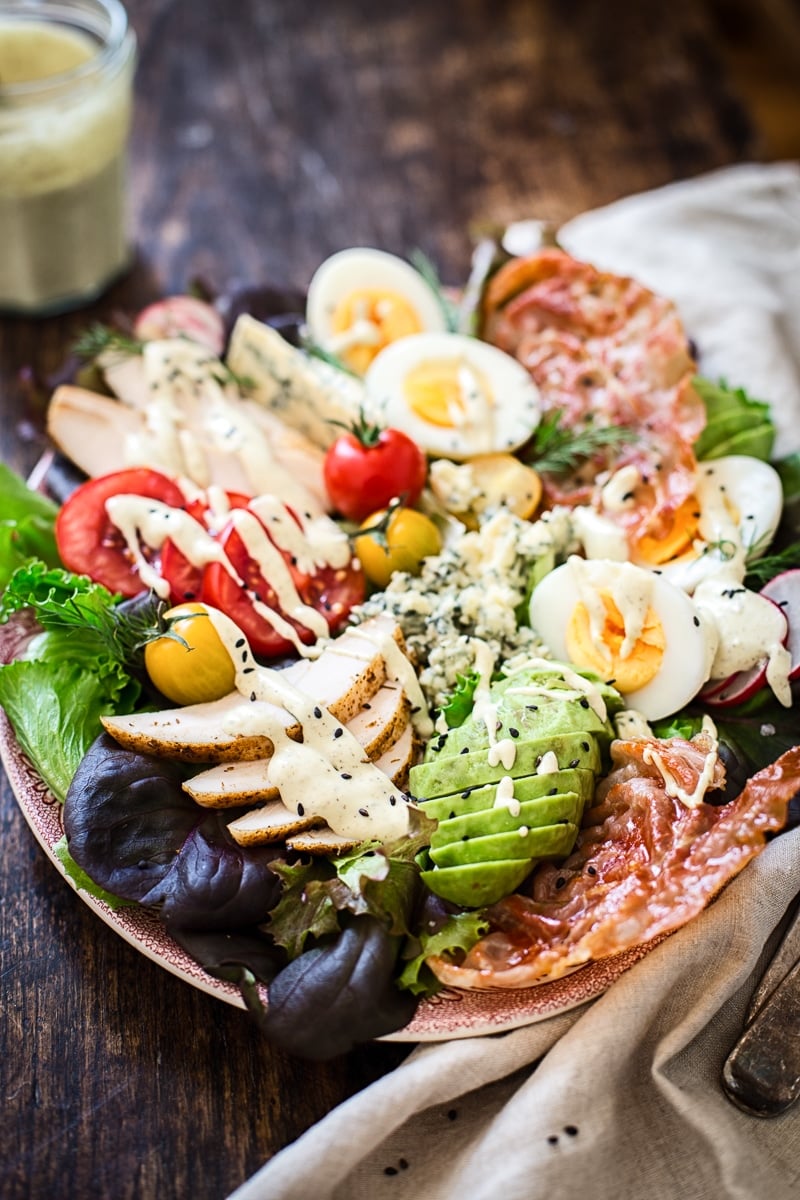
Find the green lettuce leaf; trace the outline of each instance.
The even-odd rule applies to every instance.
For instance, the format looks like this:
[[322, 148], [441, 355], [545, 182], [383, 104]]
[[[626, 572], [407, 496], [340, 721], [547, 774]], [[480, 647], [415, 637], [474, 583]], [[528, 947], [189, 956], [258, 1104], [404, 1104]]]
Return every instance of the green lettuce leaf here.
[[474, 701], [474, 694], [480, 680], [480, 675], [477, 670], [473, 670], [465, 675], [461, 674], [456, 674], [456, 688], [452, 691], [444, 702], [441, 710], [449, 728], [457, 728], [464, 724], [472, 712]]
[[408, 944], [407, 961], [397, 981], [398, 987], [409, 991], [416, 995], [431, 995], [442, 987], [425, 962], [428, 956], [466, 952], [489, 930], [489, 923], [480, 911], [454, 914], [448, 917], [444, 924], [432, 933], [422, 932]]
[[775, 428], [768, 403], [751, 398], [742, 388], [730, 388], [723, 380], [716, 383], [699, 376], [693, 380], [694, 390], [699, 394], [706, 408], [707, 424], [695, 444], [695, 454], [700, 461], [736, 454], [741, 454], [769, 461], [775, 438]]
[[74, 773], [89, 747], [101, 731], [100, 716], [116, 712], [130, 712], [138, 694], [138, 685], [111, 673], [104, 678], [75, 662], [62, 658], [53, 660], [17, 661], [0, 668], [0, 707], [4, 708], [20, 744], [58, 800], [63, 802]]
[[28, 488], [24, 481], [4, 464], [0, 463], [0, 571], [0, 593], [4, 588], [16, 569], [33, 558], [40, 558], [51, 566], [59, 565], [60, 561], [53, 532], [58, 507], [46, 497]]
[[76, 888], [96, 898], [104, 901], [114, 910], [124, 907], [128, 907], [136, 902], [118, 897], [107, 891], [95, 883], [90, 877], [72, 858], [68, 850], [66, 834], [61, 839], [53, 848], [54, 853], [61, 864], [67, 877], [72, 880]]

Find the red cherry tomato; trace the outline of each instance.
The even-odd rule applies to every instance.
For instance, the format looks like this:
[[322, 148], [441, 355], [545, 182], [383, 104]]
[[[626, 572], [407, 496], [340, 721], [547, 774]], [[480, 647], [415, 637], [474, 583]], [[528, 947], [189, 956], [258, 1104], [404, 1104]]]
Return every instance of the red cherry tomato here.
[[366, 429], [362, 438], [361, 432], [343, 434], [330, 446], [324, 462], [324, 479], [331, 501], [341, 514], [351, 520], [360, 522], [372, 512], [387, 507], [392, 499], [403, 496], [405, 506], [412, 507], [418, 500], [425, 483], [427, 472], [427, 461], [424, 453], [414, 441], [401, 431], [386, 429], [378, 432]]
[[[174, 603], [190, 602], [198, 599], [201, 593], [205, 566], [192, 563], [170, 538], [163, 545], [161, 556], [161, 574], [170, 583], [170, 596]], [[214, 511], [205, 498], [197, 498], [184, 505], [186, 512], [207, 529], [214, 537], [220, 530], [219, 515]], [[246, 508], [250, 498], [242, 493], [226, 492], [227, 509]]]
[[[259, 563], [253, 558], [235, 528], [231, 525], [222, 535], [221, 544], [232, 566], [245, 586], [239, 585], [221, 563], [211, 563], [205, 570], [201, 600], [227, 613], [246, 635], [254, 652], [262, 657], [273, 658], [294, 652], [295, 645], [275, 629], [268, 619], [260, 614], [254, 606], [251, 596], [255, 596], [264, 604], [281, 612], [274, 588], [262, 574]], [[303, 574], [293, 565], [289, 553], [281, 551], [301, 600], [323, 614], [331, 632], [335, 632], [346, 620], [350, 610], [364, 599], [365, 585], [363, 573], [352, 564], [340, 569], [325, 567], [309, 575]], [[302, 642], [309, 644], [315, 640], [315, 633], [281, 613], [290, 622]]]
[[[144, 468], [132, 468], [93, 479], [80, 486], [67, 500], [56, 518], [55, 532], [60, 558], [69, 570], [89, 576], [112, 591], [131, 598], [143, 589], [135, 563], [120, 532], [108, 518], [105, 502], [113, 496], [131, 494], [159, 501], [172, 507], [182, 508], [186, 500], [174, 481], [156, 471]], [[144, 547], [143, 556], [154, 558], [156, 554]]]
[[145, 341], [183, 336], [206, 347], [215, 355], [221, 355], [225, 342], [225, 330], [223, 318], [210, 304], [195, 297], [186, 295], [179, 295], [165, 298], [150, 305], [140, 312], [135, 321], [133, 332], [136, 337]]

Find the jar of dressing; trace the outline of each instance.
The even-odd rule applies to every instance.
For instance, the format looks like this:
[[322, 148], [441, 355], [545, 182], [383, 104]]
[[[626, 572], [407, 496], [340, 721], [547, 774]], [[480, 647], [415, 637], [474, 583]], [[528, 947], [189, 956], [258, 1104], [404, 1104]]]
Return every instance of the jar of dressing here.
[[130, 253], [125, 224], [125, 150], [130, 121], [135, 39], [119, 0], [0, 0], [0, 311], [41, 316], [76, 307], [97, 297], [129, 263]]

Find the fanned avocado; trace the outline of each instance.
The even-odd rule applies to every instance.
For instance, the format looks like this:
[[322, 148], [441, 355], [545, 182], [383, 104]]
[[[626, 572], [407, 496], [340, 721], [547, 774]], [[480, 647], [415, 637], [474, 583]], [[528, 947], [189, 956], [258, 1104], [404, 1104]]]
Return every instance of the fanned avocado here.
[[620, 695], [591, 672], [580, 672], [581, 677], [586, 679], [590, 690], [588, 695], [578, 691], [563, 679], [559, 672], [560, 664], [554, 663], [552, 669], [546, 670], [540, 667], [522, 669], [492, 685], [491, 699], [496, 711], [496, 726], [491, 737], [485, 721], [472, 715], [460, 726], [432, 739], [426, 749], [424, 761], [434, 761], [489, 747], [491, 742], [511, 738], [523, 741], [577, 732], [594, 732], [603, 748], [616, 736], [608, 717], [599, 715], [592, 706], [592, 701], [613, 715], [621, 706]]
[[[431, 892], [468, 908], [491, 904], [516, 888], [540, 859], [567, 856], [573, 848], [584, 807], [593, 793], [596, 775], [601, 769], [603, 752], [614, 735], [609, 716], [622, 708], [621, 696], [601, 680], [556, 663], [544, 665], [538, 662], [492, 685], [488, 704], [458, 727], [431, 740], [423, 762], [411, 770], [410, 785], [425, 811], [439, 822], [428, 851], [432, 868], [421, 875]], [[499, 799], [498, 784], [506, 779]]]
[[539, 828], [528, 828], [524, 826], [512, 832], [498, 833], [452, 842], [430, 850], [431, 861], [439, 868], [477, 863], [524, 858], [531, 860], [553, 856], [562, 856], [568, 854], [572, 848], [577, 834], [577, 825], [563, 823]]
[[527, 827], [544, 827], [560, 823], [579, 824], [583, 814], [584, 806], [583, 800], [574, 792], [565, 792], [552, 797], [544, 797], [521, 803], [518, 808], [510, 809], [505, 806], [494, 807], [478, 812], [470, 812], [440, 821], [431, 839], [431, 847], [437, 847], [451, 841], [460, 841], [464, 836], [475, 837], [517, 830]]
[[556, 755], [559, 768], [582, 768], [597, 773], [601, 767], [601, 756], [597, 741], [592, 734], [572, 733], [516, 743], [514, 763], [509, 768], [489, 762], [490, 751], [485, 749], [418, 765], [410, 771], [410, 786], [413, 794], [426, 800], [491, 783], [497, 783], [507, 775], [514, 779], [535, 774], [545, 754], [551, 751]]

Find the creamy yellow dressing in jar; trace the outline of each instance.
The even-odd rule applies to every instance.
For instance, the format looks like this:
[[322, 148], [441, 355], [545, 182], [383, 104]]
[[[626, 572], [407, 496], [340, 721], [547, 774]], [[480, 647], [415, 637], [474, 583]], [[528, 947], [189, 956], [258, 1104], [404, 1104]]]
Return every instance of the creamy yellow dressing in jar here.
[[96, 297], [129, 263], [129, 249], [125, 228], [125, 149], [130, 121], [135, 42], [119, 0], [0, 0], [0, 311], [42, 315], [77, 306]]

